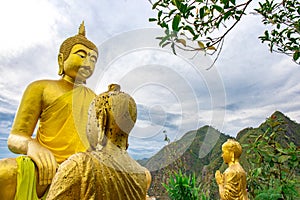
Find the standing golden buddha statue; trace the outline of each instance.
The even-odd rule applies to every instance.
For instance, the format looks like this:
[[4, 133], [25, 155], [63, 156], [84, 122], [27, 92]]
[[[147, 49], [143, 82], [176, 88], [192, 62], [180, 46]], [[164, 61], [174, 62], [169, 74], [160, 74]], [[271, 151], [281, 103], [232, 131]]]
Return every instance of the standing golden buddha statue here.
[[[65, 40], [60, 47], [58, 58], [59, 70], [59, 74], [62, 78], [58, 80], [41, 80], [31, 83], [26, 89], [24, 93], [16, 115], [8, 141], [8, 146], [11, 151], [18, 154], [26, 154], [15, 159], [10, 158], [0, 160], [0, 197], [6, 199], [17, 199], [20, 197], [27, 199], [36, 199], [44, 195], [56, 172], [58, 165], [72, 155], [78, 152], [85, 151], [89, 148], [85, 130], [87, 121], [87, 114], [89, 106], [95, 95], [93, 91], [84, 86], [86, 80], [93, 74], [98, 56], [98, 51], [96, 46], [85, 37], [85, 28], [82, 22], [78, 34]], [[38, 127], [35, 138], [32, 137], [36, 126]]]
[[215, 175], [216, 181], [219, 187], [219, 194], [221, 200], [248, 200], [246, 185], [246, 173], [240, 164], [239, 159], [242, 153], [242, 148], [240, 144], [236, 141], [232, 139], [228, 139], [222, 146], [222, 156], [225, 163], [228, 164], [228, 167], [223, 174], [218, 170], [216, 171]]
[[91, 149], [86, 152], [78, 153], [72, 156], [60, 166], [54, 178], [48, 193], [47, 200], [66, 200], [94, 200], [139, 200], [146, 199], [146, 194], [151, 182], [151, 176], [149, 171], [145, 168], [141, 166], [127, 154], [128, 142], [128, 137], [130, 132], [134, 126], [137, 116], [136, 105], [133, 99], [127, 94], [120, 91], [120, 86], [115, 84], [109, 85], [109, 90], [97, 96], [91, 105], [89, 112], [89, 117], [87, 130], [87, 134]]

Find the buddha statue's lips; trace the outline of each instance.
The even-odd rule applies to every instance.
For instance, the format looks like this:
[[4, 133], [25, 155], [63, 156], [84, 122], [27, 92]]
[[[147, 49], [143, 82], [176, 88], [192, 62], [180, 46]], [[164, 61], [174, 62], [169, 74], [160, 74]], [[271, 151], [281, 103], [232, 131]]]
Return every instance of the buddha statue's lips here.
[[86, 76], [86, 77], [91, 75], [93, 72], [90, 67], [86, 66], [81, 66], [83, 67], [80, 67], [78, 71], [81, 75]]
[[89, 66], [81, 66], [80, 69], [83, 69], [91, 71], [91, 70]]
[[88, 71], [90, 74], [92, 72], [91, 68], [88, 66], [83, 66], [78, 69], [81, 71]]

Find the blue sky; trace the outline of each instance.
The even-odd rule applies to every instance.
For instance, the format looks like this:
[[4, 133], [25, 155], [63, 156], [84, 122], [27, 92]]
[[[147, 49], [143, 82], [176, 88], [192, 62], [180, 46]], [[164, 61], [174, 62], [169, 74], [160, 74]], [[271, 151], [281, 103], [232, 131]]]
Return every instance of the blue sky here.
[[100, 53], [96, 70], [88, 85], [98, 93], [105, 91], [108, 84], [113, 83], [119, 83], [124, 91], [132, 95], [138, 105], [138, 121], [130, 137], [130, 154], [136, 158], [148, 157], [152, 155], [165, 145], [164, 136], [166, 132], [173, 142], [189, 130], [194, 130], [208, 123], [224, 133], [234, 136], [242, 129], [248, 127], [256, 127], [275, 111], [279, 110], [294, 120], [300, 121], [300, 85], [299, 81], [300, 69], [289, 57], [274, 53], [270, 53], [267, 46], [258, 40], [258, 36], [262, 34], [264, 29], [260, 22], [259, 16], [249, 15], [243, 18], [241, 23], [226, 37], [222, 53], [212, 70], [205, 70], [211, 64], [211, 58], [200, 53], [195, 56], [186, 52], [178, 52], [178, 56], [174, 56], [169, 49], [161, 49], [154, 38], [162, 33], [154, 23], [149, 23], [147, 18], [156, 16], [147, 0], [130, 0], [108, 1], [101, 0], [71, 1], [56, 0], [52, 1], [42, 0], [11, 0], [3, 2], [0, 9], [0, 19], [2, 27], [0, 41], [0, 90], [0, 132], [1, 150], [2, 155], [8, 155], [5, 145], [5, 140], [12, 122], [12, 118], [18, 107], [23, 91], [30, 82], [40, 79], [58, 79], [57, 70], [57, 57], [59, 46], [64, 39], [77, 33], [79, 24], [84, 19], [88, 38], [98, 45]]

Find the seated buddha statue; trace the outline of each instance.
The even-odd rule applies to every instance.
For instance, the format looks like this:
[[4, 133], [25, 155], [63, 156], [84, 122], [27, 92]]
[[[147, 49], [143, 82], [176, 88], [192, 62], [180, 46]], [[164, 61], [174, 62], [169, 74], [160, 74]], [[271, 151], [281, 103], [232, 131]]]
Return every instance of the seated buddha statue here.
[[0, 197], [7, 200], [14, 199], [28, 199], [33, 200], [45, 196], [45, 192], [52, 180], [59, 164], [75, 153], [88, 150], [89, 146], [85, 130], [87, 121], [89, 105], [95, 96], [94, 92], [85, 86], [86, 80], [93, 74], [98, 56], [98, 51], [96, 45], [86, 38], [84, 25], [82, 22], [77, 35], [68, 38], [61, 44], [58, 55], [59, 75], [62, 77], [57, 80], [37, 80], [28, 85], [24, 93], [16, 115], [14, 121], [8, 140], [8, 147], [12, 152], [23, 155], [16, 158], [8, 158], [0, 160]]
[[95, 98], [90, 107], [89, 112], [87, 131], [87, 135], [90, 145], [90, 149], [85, 152], [78, 153], [70, 157], [64, 162], [60, 166], [54, 178], [48, 193], [47, 199], [65, 200], [68, 199], [88, 200], [92, 199], [103, 200], [138, 200], [145, 199], [151, 180], [150, 172], [139, 164], [127, 153], [129, 133], [133, 128], [137, 118], [137, 113], [135, 101], [127, 94], [120, 91], [120, 86], [116, 84], [111, 84], [107, 92], [102, 93]]
[[216, 171], [215, 176], [219, 189], [220, 200], [248, 200], [246, 185], [246, 173], [240, 164], [239, 159], [242, 153], [242, 148], [240, 144], [236, 141], [232, 139], [228, 139], [222, 146], [222, 156], [225, 163], [228, 164], [228, 168], [225, 170], [223, 174], [218, 170]]

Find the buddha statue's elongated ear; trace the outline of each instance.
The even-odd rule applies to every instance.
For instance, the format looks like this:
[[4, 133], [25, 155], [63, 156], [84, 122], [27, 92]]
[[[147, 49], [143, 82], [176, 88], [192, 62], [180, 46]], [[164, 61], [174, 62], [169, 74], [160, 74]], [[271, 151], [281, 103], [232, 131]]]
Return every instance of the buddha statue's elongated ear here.
[[62, 76], [64, 73], [64, 57], [62, 53], [59, 53], [58, 57], [58, 61], [59, 67], [58, 75]]
[[232, 162], [234, 163], [235, 161], [235, 156], [233, 151], [230, 151], [230, 157]]

